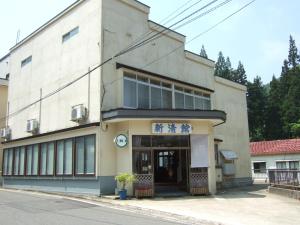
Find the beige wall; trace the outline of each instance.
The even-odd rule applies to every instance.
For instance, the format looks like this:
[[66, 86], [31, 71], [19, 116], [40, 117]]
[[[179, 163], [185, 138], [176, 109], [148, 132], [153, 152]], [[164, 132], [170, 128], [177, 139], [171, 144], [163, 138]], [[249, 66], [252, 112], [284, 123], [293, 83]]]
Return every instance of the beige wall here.
[[[117, 62], [137, 68], [160, 74], [165, 76], [208, 88], [214, 89], [214, 78], [213, 73], [214, 63], [195, 55], [184, 51], [184, 45], [185, 37], [174, 32], [170, 32], [162, 37], [150, 43], [124, 55], [116, 58], [111, 62], [107, 64], [103, 67], [103, 79], [106, 86], [106, 92], [104, 100], [104, 109], [110, 109], [122, 106], [118, 100], [115, 91], [118, 87], [120, 77], [117, 72], [115, 63]], [[103, 44], [104, 48], [103, 57], [106, 59], [116, 54], [142, 35], [148, 32], [152, 32], [151, 35], [155, 34], [162, 28], [148, 21], [148, 17], [147, 10], [141, 11], [128, 4], [124, 4], [122, 0], [107, 0], [103, 2]], [[170, 52], [176, 48], [180, 48], [177, 51], [167, 57], [160, 58]], [[150, 63], [159, 58], [161, 59], [151, 65], [146, 67]], [[129, 2], [135, 2], [130, 0]]]
[[[94, 1], [88, 0], [81, 3], [71, 11], [67, 13], [59, 20], [55, 21], [44, 30], [40, 32], [17, 48], [12, 50], [11, 55], [11, 77], [10, 81], [11, 87], [9, 91], [10, 112], [14, 112], [40, 98], [40, 88], [44, 96], [87, 72], [89, 67], [94, 68], [100, 61], [100, 51], [99, 47], [101, 22], [99, 1]], [[100, 95], [100, 70], [96, 70], [90, 74], [90, 90], [88, 90], [88, 75], [70, 87], [49, 98], [42, 101], [40, 133], [43, 133], [74, 126], [78, 125], [70, 121], [71, 107], [75, 105], [82, 104], [87, 107], [88, 105], [88, 96], [90, 95], [89, 122], [94, 122], [99, 121]], [[9, 120], [9, 125], [12, 129], [12, 139], [15, 139], [31, 135], [26, 132], [26, 121], [30, 119], [39, 119], [39, 112], [40, 104], [38, 103]], [[79, 33], [62, 44], [62, 36], [79, 25]], [[20, 62], [32, 54], [32, 62], [23, 67]]]
[[[194, 132], [200, 134], [209, 134], [209, 187], [211, 192], [215, 193], [215, 166], [213, 146], [213, 138], [219, 136], [223, 141], [220, 147], [236, 151], [239, 157], [236, 163], [237, 177], [250, 177], [250, 165], [248, 128], [246, 100], [245, 96], [246, 92], [245, 87], [213, 76], [214, 63], [184, 50], [185, 36], [172, 32], [157, 40], [123, 56], [115, 58], [100, 69], [90, 73], [90, 90], [87, 76], [75, 84], [47, 99], [42, 101], [40, 132], [44, 133], [79, 125], [70, 121], [71, 106], [79, 104], [88, 105], [88, 96], [90, 95], [89, 122], [98, 122], [100, 118], [100, 92], [104, 91], [100, 83], [102, 78], [105, 87], [104, 105], [103, 110], [122, 107], [122, 70], [116, 70], [116, 62], [146, 70], [176, 79], [215, 90], [212, 96], [213, 109], [223, 110], [228, 114], [226, 123], [214, 129], [210, 123], [193, 122]], [[10, 104], [10, 112], [14, 112], [26, 105], [40, 98], [40, 88], [44, 96], [88, 71], [89, 67], [93, 67], [112, 56], [143, 34], [150, 31], [156, 33], [163, 28], [148, 21], [149, 8], [133, 0], [88, 0], [79, 2], [77, 6], [57, 20], [53, 21], [50, 25], [11, 51], [10, 87], [8, 96]], [[132, 172], [132, 151], [130, 146], [132, 134], [150, 134], [151, 123], [147, 121], [128, 121], [122, 123], [108, 124], [108, 129], [104, 123], [101, 128], [95, 129], [98, 135], [97, 174], [104, 176], [113, 176], [120, 172]], [[25, 130], [27, 119], [38, 119], [40, 115], [40, 104], [37, 104], [7, 121], [12, 129], [12, 139], [30, 136]], [[115, 147], [113, 140], [116, 134], [126, 132], [129, 137], [129, 147], [121, 150]], [[64, 43], [61, 36], [79, 25], [79, 33]], [[21, 61], [32, 54], [32, 62], [21, 69]], [[179, 48], [176, 52], [146, 67], [147, 64], [169, 53], [175, 48]], [[32, 140], [16, 143], [22, 145], [31, 144]], [[54, 137], [45, 137], [38, 140], [48, 140]], [[71, 132], [67, 134], [76, 136], [77, 132]], [[56, 134], [61, 137], [65, 135]]]
[[[156, 121], [134, 120], [129, 121], [116, 123], [108, 123], [108, 129], [104, 132], [103, 130], [101, 133], [102, 140], [100, 148], [100, 154], [102, 158], [100, 160], [100, 172], [101, 176], [109, 176], [114, 175], [125, 172], [132, 173], [132, 135], [152, 135], [152, 122], [158, 122]], [[209, 154], [209, 166], [208, 170], [209, 178], [209, 189], [211, 193], [216, 193], [216, 174], [215, 170], [214, 147], [214, 140], [213, 131], [211, 123], [203, 121], [183, 121], [190, 123], [193, 128], [193, 134], [207, 134], [209, 138], [208, 152]], [[117, 148], [113, 141], [118, 134], [127, 134], [129, 141], [128, 145], [124, 148]]]
[[[6, 116], [7, 108], [7, 96], [8, 88], [7, 84], [4, 85], [4, 83], [8, 83], [7, 81], [0, 80], [0, 128], [6, 127], [5, 126], [5, 120], [1, 119], [4, 118]], [[2, 170], [2, 158], [3, 154], [2, 153], [3, 149], [3, 145], [1, 143], [3, 141], [0, 137], [0, 170], [1, 172]], [[0, 171], [0, 176], [2, 174]]]
[[234, 150], [237, 154], [239, 158], [235, 160], [236, 172], [236, 178], [250, 177], [251, 172], [250, 161], [249, 143], [248, 120], [247, 112], [246, 93], [246, 87], [229, 81], [222, 78], [216, 77], [214, 99], [214, 109], [224, 110], [227, 114], [227, 118], [226, 123], [216, 127], [215, 129], [215, 137], [223, 140], [223, 142], [219, 145], [219, 149]]

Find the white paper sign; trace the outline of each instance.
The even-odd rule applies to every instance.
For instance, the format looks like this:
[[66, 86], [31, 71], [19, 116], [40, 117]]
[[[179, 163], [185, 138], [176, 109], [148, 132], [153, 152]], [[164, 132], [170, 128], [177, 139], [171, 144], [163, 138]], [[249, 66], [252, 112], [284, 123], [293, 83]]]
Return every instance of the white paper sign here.
[[191, 140], [191, 168], [206, 167], [208, 167], [208, 135], [192, 135], [190, 136]]

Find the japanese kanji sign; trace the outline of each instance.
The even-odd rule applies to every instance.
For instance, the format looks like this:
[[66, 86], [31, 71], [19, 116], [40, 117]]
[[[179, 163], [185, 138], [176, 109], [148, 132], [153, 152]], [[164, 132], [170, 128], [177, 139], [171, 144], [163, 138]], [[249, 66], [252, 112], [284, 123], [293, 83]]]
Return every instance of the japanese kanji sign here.
[[191, 134], [192, 132], [192, 125], [187, 123], [152, 123], [152, 133], [157, 134]]

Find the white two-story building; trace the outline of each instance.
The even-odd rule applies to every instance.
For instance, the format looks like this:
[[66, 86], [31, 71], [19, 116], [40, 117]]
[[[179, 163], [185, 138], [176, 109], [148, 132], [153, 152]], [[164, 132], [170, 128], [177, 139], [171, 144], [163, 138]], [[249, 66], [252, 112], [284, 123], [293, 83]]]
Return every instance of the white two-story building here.
[[[246, 87], [218, 77], [214, 77], [214, 62], [184, 49], [185, 36], [148, 20], [150, 7], [134, 0], [79, 0], [39, 28], [10, 49], [10, 80], [8, 97], [9, 109], [6, 129], [11, 132], [4, 141], [3, 172], [5, 187], [45, 190], [50, 191], [102, 194], [114, 193], [117, 186], [113, 176], [123, 172], [136, 173], [137, 180], [129, 189], [134, 193], [145, 196], [174, 191], [195, 194], [214, 194], [219, 186], [245, 185], [251, 183], [249, 144], [246, 98]], [[163, 35], [147, 44], [116, 58], [99, 67], [98, 65], [123, 50], [146, 33], [157, 34], [163, 30]]]

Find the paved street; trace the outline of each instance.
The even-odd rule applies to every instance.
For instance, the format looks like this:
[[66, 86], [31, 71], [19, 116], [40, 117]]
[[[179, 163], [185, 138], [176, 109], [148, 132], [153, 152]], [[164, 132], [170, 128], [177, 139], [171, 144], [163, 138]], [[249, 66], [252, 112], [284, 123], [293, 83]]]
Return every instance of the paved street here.
[[125, 211], [78, 201], [69, 200], [61, 197], [52, 196], [19, 192], [13, 192], [2, 190], [0, 190], [0, 224], [7, 225], [77, 225], [111, 225], [109, 224], [118, 225], [149, 225], [155, 224], [168, 225], [172, 225], [176, 223], [152, 217]]

